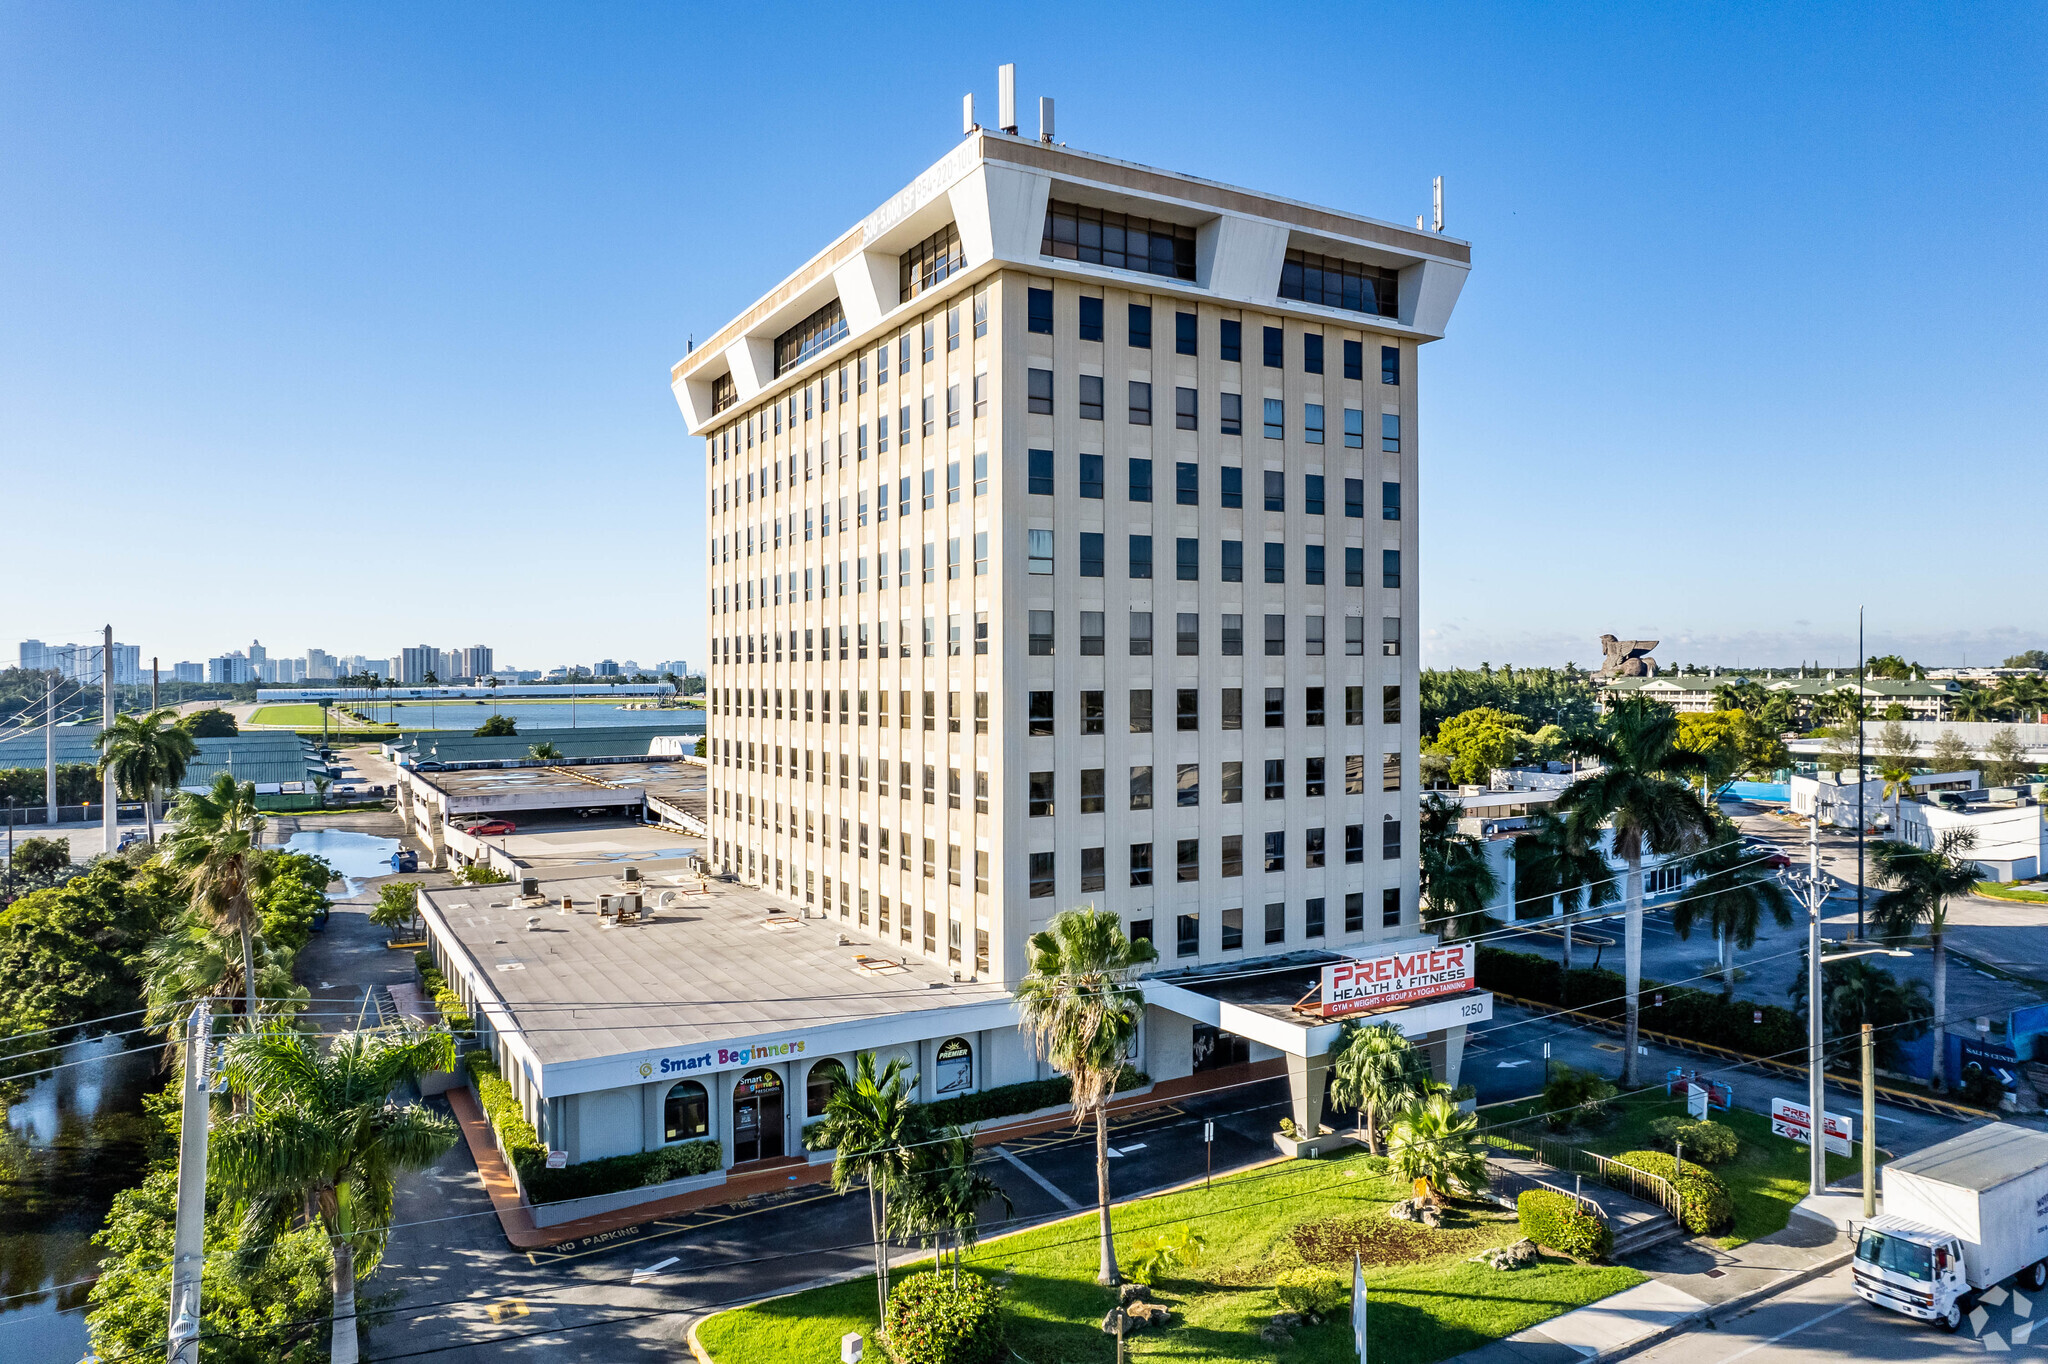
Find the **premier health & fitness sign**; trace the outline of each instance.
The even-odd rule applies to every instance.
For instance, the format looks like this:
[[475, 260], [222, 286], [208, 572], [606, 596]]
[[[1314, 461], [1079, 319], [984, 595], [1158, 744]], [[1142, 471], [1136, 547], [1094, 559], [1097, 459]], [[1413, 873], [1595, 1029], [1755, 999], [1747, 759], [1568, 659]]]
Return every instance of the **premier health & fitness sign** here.
[[1326, 963], [1322, 973], [1322, 1016], [1339, 1017], [1467, 990], [1474, 986], [1475, 953], [1471, 943]]

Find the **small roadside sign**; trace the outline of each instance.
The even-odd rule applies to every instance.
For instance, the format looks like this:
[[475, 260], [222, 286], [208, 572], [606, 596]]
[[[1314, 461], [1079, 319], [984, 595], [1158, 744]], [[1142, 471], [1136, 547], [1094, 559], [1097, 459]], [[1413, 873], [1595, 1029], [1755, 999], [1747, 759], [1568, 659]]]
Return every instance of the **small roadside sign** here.
[[864, 1349], [864, 1339], [858, 1332], [848, 1332], [841, 1338], [841, 1364], [859, 1364], [863, 1357]]
[[1708, 1115], [1708, 1093], [1704, 1085], [1696, 1084], [1690, 1087], [1688, 1093], [1688, 1111], [1693, 1118], [1705, 1120]]
[[566, 1168], [567, 1156], [566, 1150], [550, 1150], [547, 1155], [546, 1168], [553, 1170]]

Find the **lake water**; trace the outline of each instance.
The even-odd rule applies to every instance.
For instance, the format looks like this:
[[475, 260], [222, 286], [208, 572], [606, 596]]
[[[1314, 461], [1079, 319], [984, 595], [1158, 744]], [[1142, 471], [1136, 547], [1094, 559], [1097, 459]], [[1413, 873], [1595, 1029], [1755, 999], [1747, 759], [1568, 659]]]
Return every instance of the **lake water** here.
[[379, 721], [393, 720], [403, 729], [473, 730], [494, 713], [513, 718], [521, 730], [547, 728], [595, 728], [645, 726], [702, 731], [705, 726], [705, 712], [697, 709], [630, 709], [609, 701], [580, 702], [517, 702], [460, 701], [430, 703], [402, 702], [364, 706], [364, 712]]
[[82, 1358], [88, 1346], [84, 1315], [89, 1284], [99, 1265], [99, 1250], [90, 1243], [118, 1190], [139, 1184], [148, 1152], [149, 1123], [139, 1107], [142, 1094], [163, 1082], [156, 1070], [163, 1051], [151, 1036], [87, 1039], [52, 1055], [55, 1062], [76, 1063], [43, 1078], [7, 1112], [6, 1130], [0, 1134], [0, 1359], [31, 1364], [69, 1364]]
[[400, 850], [400, 840], [337, 829], [306, 829], [293, 834], [283, 846], [283, 851], [314, 855], [322, 858], [341, 876], [344, 885], [343, 898], [352, 898], [357, 892], [357, 879], [393, 874], [392, 856]]

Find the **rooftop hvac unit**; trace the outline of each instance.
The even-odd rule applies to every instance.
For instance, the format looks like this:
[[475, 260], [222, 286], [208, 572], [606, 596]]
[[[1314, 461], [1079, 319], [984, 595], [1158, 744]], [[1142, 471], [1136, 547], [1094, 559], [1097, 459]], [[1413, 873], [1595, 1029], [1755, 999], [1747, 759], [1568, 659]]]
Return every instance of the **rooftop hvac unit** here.
[[521, 896], [527, 898], [533, 898], [539, 896], [539, 883], [536, 877], [526, 877], [521, 879]]

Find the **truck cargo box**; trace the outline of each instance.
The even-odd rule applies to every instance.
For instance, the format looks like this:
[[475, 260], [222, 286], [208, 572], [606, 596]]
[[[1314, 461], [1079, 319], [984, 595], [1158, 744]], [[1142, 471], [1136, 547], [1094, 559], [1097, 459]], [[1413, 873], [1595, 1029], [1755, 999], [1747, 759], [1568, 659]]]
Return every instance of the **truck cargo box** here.
[[1899, 1218], [1951, 1231], [1962, 1243], [1965, 1276], [1971, 1288], [1982, 1290], [2048, 1257], [2048, 1134], [1997, 1121], [1885, 1165], [1881, 1181], [1886, 1219]]

